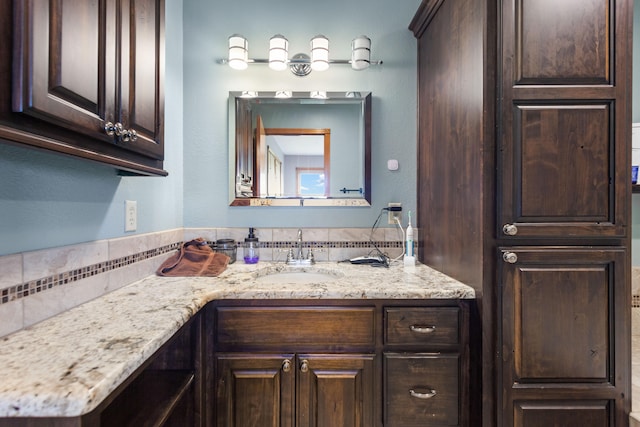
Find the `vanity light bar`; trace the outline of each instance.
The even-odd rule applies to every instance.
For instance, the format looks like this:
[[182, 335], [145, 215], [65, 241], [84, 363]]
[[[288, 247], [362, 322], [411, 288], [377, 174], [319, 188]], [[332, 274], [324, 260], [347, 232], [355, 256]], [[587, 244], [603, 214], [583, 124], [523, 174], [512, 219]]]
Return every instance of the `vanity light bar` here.
[[322, 35], [315, 36], [311, 41], [311, 57], [302, 53], [297, 54], [290, 58], [288, 56], [288, 41], [284, 36], [277, 34], [270, 39], [269, 46], [269, 59], [248, 58], [248, 40], [241, 35], [235, 34], [229, 37], [229, 47], [228, 58], [219, 59], [217, 63], [226, 64], [237, 70], [242, 70], [253, 64], [268, 64], [271, 69], [282, 70], [289, 68], [294, 75], [301, 76], [307, 76], [312, 70], [323, 71], [329, 68], [330, 64], [343, 65], [351, 65], [352, 69], [358, 71], [366, 69], [371, 65], [382, 65], [383, 61], [370, 59], [371, 41], [367, 36], [359, 36], [353, 39], [351, 45], [352, 50], [351, 59], [329, 59], [329, 39]]

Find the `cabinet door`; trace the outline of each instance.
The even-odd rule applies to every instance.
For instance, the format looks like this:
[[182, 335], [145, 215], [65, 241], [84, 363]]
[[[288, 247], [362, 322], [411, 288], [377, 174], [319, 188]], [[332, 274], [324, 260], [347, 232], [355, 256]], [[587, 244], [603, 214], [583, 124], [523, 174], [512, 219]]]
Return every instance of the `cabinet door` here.
[[630, 14], [628, 1], [589, 0], [551, 3], [531, 0], [509, 0], [503, 2], [503, 18], [502, 129], [500, 137], [498, 178], [499, 192], [498, 234], [506, 238], [533, 237], [566, 239], [570, 237], [625, 237], [628, 232], [626, 195], [630, 190], [630, 168], [628, 147], [630, 143], [630, 65]]
[[233, 354], [216, 356], [217, 384], [216, 396], [217, 418], [216, 427], [294, 427], [295, 383], [295, 372], [293, 355], [289, 354], [279, 355], [264, 355]]
[[135, 130], [137, 134], [137, 141], [122, 143], [123, 147], [157, 159], [163, 159], [164, 113], [164, 95], [163, 90], [164, 74], [164, 0], [122, 0], [121, 15], [121, 31], [122, 37], [120, 53], [121, 69], [119, 99], [119, 116], [116, 120], [122, 123], [125, 129]]
[[376, 401], [374, 395], [374, 378], [375, 356], [370, 354], [360, 355], [316, 355], [300, 354], [298, 358], [298, 404], [297, 427], [367, 427], [375, 425], [374, 418], [374, 410]]
[[[500, 262], [502, 297], [502, 356], [504, 425], [529, 425], [529, 421], [538, 420], [531, 425], [567, 425], [563, 420], [571, 419], [580, 425], [624, 425], [625, 409], [624, 396], [628, 396], [630, 374], [628, 366], [630, 312], [628, 300], [630, 293], [629, 278], [626, 273], [627, 256], [625, 248], [519, 248], [502, 248], [508, 262]], [[578, 420], [592, 420], [586, 424]]]
[[14, 5], [15, 9], [13, 109], [17, 112], [22, 112], [107, 142], [114, 141], [104, 131], [104, 121], [114, 121], [115, 105], [116, 58], [115, 31], [115, 2], [111, 0], [52, 0], [48, 1], [32, 0], [15, 0]]

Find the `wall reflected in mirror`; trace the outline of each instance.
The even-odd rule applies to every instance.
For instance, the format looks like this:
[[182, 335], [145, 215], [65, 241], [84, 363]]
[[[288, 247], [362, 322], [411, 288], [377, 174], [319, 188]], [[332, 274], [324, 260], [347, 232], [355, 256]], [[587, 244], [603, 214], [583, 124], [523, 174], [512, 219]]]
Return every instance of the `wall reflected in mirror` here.
[[276, 92], [253, 92], [249, 97], [240, 92], [230, 92], [229, 97], [229, 128], [230, 206], [370, 206], [371, 200], [370, 176], [371, 140], [370, 120], [371, 114], [371, 94], [355, 92], [325, 92], [322, 98], [312, 97], [309, 92], [293, 92], [289, 98], [278, 98]]

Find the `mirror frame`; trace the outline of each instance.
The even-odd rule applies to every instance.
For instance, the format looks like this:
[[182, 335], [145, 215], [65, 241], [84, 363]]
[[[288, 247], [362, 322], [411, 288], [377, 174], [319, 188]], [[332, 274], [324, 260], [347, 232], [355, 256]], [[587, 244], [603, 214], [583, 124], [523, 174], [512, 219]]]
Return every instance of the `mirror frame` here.
[[[228, 103], [229, 125], [229, 158], [228, 162], [229, 172], [229, 206], [333, 206], [356, 207], [371, 207], [371, 112], [372, 96], [370, 92], [327, 92], [327, 101], [336, 103], [348, 101], [359, 100], [362, 108], [362, 118], [364, 150], [363, 156], [364, 166], [364, 180], [362, 196], [357, 198], [349, 197], [298, 197], [276, 198], [246, 197], [236, 197], [237, 142], [236, 137], [237, 133], [236, 122], [238, 99], [245, 99], [242, 91], [231, 91], [229, 95]], [[293, 92], [290, 98], [282, 99], [282, 103], [302, 103], [306, 100], [317, 101], [310, 96], [310, 92]], [[276, 92], [261, 92], [253, 99], [276, 99]]]

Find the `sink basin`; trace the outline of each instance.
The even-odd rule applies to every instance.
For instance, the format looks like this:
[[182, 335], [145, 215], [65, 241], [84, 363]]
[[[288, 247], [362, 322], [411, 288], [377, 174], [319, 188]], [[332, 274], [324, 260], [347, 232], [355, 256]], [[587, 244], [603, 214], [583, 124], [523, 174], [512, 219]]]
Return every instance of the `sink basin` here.
[[341, 276], [337, 272], [317, 271], [302, 270], [300, 271], [282, 271], [264, 274], [257, 277], [256, 280], [261, 283], [268, 284], [310, 284], [331, 282], [337, 280]]

